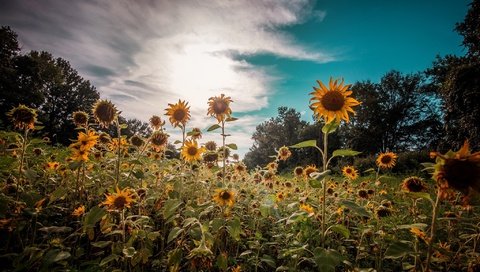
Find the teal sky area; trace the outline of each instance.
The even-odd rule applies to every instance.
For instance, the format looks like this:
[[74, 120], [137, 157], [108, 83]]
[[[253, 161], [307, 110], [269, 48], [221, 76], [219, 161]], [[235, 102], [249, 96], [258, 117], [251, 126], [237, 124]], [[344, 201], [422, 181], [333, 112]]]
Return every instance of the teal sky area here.
[[317, 79], [328, 82], [330, 76], [343, 77], [348, 84], [367, 80], [378, 82], [384, 74], [391, 70], [397, 70], [403, 73], [413, 73], [423, 71], [431, 65], [437, 55], [443, 56], [447, 54], [463, 55], [465, 51], [461, 45], [462, 37], [454, 31], [455, 23], [462, 21], [468, 9], [468, 1], [356, 1], [341, 0], [337, 1], [320, 1], [316, 3], [315, 10], [326, 12], [322, 21], [318, 18], [299, 24], [283, 28], [300, 43], [314, 50], [322, 50], [335, 56], [336, 60], [325, 63], [317, 63], [309, 61], [285, 59], [270, 55], [259, 55], [248, 58], [248, 61], [255, 65], [264, 66], [274, 69], [278, 80], [274, 83], [275, 89], [268, 108], [261, 110], [262, 114], [275, 116], [279, 106], [294, 107], [298, 112], [306, 111], [302, 118], [311, 122], [311, 114], [308, 108], [309, 94]]

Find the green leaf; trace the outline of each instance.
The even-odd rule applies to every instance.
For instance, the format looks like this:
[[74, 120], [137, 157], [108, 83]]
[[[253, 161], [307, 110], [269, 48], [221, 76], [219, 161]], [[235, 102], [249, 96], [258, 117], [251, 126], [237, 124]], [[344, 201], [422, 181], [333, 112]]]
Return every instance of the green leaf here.
[[116, 260], [120, 258], [120, 256], [115, 254], [111, 254], [113, 255], [110, 255], [103, 259], [102, 260], [99, 265], [100, 266], [104, 266], [110, 262]]
[[39, 177], [36, 171], [32, 169], [26, 169], [28, 170], [24, 170], [23, 172], [26, 178], [31, 181], [34, 181]]
[[266, 255], [263, 255], [260, 259], [261, 261], [265, 263], [269, 266], [273, 268], [277, 268], [276, 267], [275, 259], [274, 258], [270, 256], [265, 254]]
[[351, 211], [360, 216], [366, 217], [370, 217], [370, 215], [367, 210], [363, 207], [360, 206], [354, 202], [349, 200], [341, 200], [340, 203], [340, 205], [342, 205], [350, 209]]
[[408, 241], [394, 241], [387, 249], [385, 253], [385, 258], [391, 259], [395, 259], [403, 257], [409, 253], [414, 251], [413, 250], [413, 249]]
[[238, 118], [233, 117], [229, 117], [224, 120], [227, 122], [232, 122], [238, 120]]
[[44, 262], [48, 264], [56, 263], [57, 262], [68, 259], [71, 255], [69, 252], [65, 251], [60, 251], [60, 249], [55, 249], [48, 251], [45, 255], [45, 257]]
[[306, 140], [308, 141], [304, 141], [288, 147], [292, 148], [297, 148], [312, 147], [316, 147], [316, 140]]
[[406, 195], [410, 197], [418, 199], [419, 198], [427, 200], [432, 203], [433, 203], [433, 201], [429, 193], [423, 192], [405, 192]]
[[308, 181], [311, 187], [314, 188], [321, 188], [322, 186], [322, 181], [317, 179], [311, 179]]
[[329, 228], [333, 231], [343, 236], [347, 239], [350, 237], [350, 231], [344, 225], [340, 224], [335, 224], [337, 225], [333, 225]]
[[178, 227], [174, 227], [170, 232], [168, 236], [167, 243], [169, 243], [175, 239], [184, 231], [183, 229]]
[[75, 161], [73, 162], [68, 165], [69, 169], [74, 170], [78, 169], [82, 164], [84, 162], [79, 161]]
[[51, 193], [50, 198], [50, 203], [54, 202], [55, 200], [63, 198], [68, 192], [68, 188], [66, 187], [58, 187], [55, 191]]
[[91, 227], [95, 226], [96, 223], [101, 220], [102, 217], [107, 213], [106, 210], [97, 206], [95, 206], [90, 209], [90, 210], [85, 216], [84, 227]]
[[314, 249], [314, 260], [318, 267], [320, 272], [321, 271], [333, 272], [335, 271], [335, 267], [341, 264], [344, 259], [344, 258], [338, 251], [331, 249], [326, 249], [318, 247]]
[[165, 203], [163, 209], [164, 220], [165, 219], [167, 220], [178, 211], [176, 210], [184, 203], [180, 200], [176, 199], [168, 199]]
[[178, 144], [183, 142], [179, 140], [177, 140], [173, 142], [175, 143], [173, 144]]
[[126, 124], [120, 124], [119, 127], [121, 129], [127, 129], [128, 127], [128, 125]]
[[209, 132], [217, 129], [221, 127], [220, 125], [216, 124], [215, 124], [211, 126], [206, 130]]
[[414, 228], [424, 229], [429, 225], [422, 223], [412, 223], [414, 224], [399, 225], [395, 228], [400, 229], [410, 229], [416, 227]]
[[190, 226], [192, 224], [198, 221], [196, 218], [190, 217], [192, 218], [188, 218], [184, 220], [183, 227], [186, 228]]
[[226, 270], [228, 266], [228, 262], [227, 255], [225, 254], [219, 254], [217, 258], [216, 263], [217, 267], [221, 269], [222, 271], [226, 271]]
[[306, 217], [305, 216], [303, 211], [297, 211], [299, 212], [294, 212], [293, 214], [289, 216], [286, 222], [287, 225], [298, 222], [299, 221]]
[[236, 241], [240, 241], [240, 235], [242, 232], [240, 219], [237, 217], [233, 218], [235, 219], [229, 221], [227, 224], [227, 229], [230, 234], [231, 237]]
[[134, 247], [127, 247], [129, 248], [124, 248], [122, 252], [123, 252], [124, 255], [128, 258], [129, 258], [133, 257], [136, 253], [136, 251]]
[[339, 149], [334, 151], [333, 151], [332, 155], [334, 155], [331, 157], [344, 156], [355, 156], [362, 153], [362, 152], [355, 151], [350, 149]]
[[236, 144], [232, 143], [231, 144], [227, 144], [226, 146], [233, 150], [237, 150], [238, 148]]
[[145, 178], [144, 172], [141, 170], [135, 170], [137, 171], [133, 171], [133, 175], [138, 179], [142, 179]]
[[333, 121], [329, 123], [324, 125], [322, 128], [322, 132], [325, 134], [329, 134], [335, 132], [338, 127], [339, 127], [340, 123], [335, 121]]
[[99, 242], [94, 242], [90, 244], [94, 247], [103, 248], [104, 248], [112, 244], [114, 242], [110, 241], [97, 241]]

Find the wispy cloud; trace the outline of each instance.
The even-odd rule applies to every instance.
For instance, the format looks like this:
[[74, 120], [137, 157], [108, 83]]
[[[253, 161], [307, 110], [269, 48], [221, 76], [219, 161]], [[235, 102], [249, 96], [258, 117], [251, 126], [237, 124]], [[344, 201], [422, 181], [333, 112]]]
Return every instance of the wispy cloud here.
[[[301, 23], [308, 19], [324, 20], [325, 12], [314, 11], [311, 1], [304, 0], [288, 1], [267, 0], [261, 1], [93, 1], [23, 1], [5, 3], [0, 15], [18, 33], [25, 50], [45, 50], [70, 61], [79, 72], [95, 84], [103, 96], [111, 99], [126, 116], [146, 120], [153, 114], [163, 114], [167, 104], [183, 99], [189, 101], [193, 115], [191, 126], [205, 128], [215, 120], [206, 118], [207, 99], [223, 92], [234, 100], [232, 107], [234, 112], [248, 112], [268, 107], [268, 98], [274, 93], [271, 87], [277, 78], [266, 68], [255, 67], [241, 57], [265, 53], [292, 59], [313, 61], [321, 63], [333, 60], [332, 56], [298, 44], [294, 38], [280, 29], [286, 26]], [[250, 137], [258, 121], [264, 121], [264, 117], [250, 115], [248, 119], [249, 125], [238, 123], [233, 127], [237, 134], [232, 140], [242, 147], [243, 154], [251, 144]]]

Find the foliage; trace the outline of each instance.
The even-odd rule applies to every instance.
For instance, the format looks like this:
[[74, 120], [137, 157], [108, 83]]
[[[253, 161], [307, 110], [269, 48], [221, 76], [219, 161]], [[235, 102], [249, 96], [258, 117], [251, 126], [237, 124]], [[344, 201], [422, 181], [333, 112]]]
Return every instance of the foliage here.
[[439, 101], [435, 94], [430, 92], [425, 88], [422, 76], [418, 74], [404, 75], [396, 71], [391, 71], [384, 75], [378, 84], [368, 81], [355, 83], [351, 88], [362, 103], [356, 111], [356, 116], [352, 120], [351, 125], [343, 127], [341, 132], [347, 146], [356, 150], [361, 150], [368, 154], [374, 154], [379, 151], [392, 150], [400, 151], [428, 149], [436, 146], [440, 136], [441, 124], [441, 114], [439, 110]]

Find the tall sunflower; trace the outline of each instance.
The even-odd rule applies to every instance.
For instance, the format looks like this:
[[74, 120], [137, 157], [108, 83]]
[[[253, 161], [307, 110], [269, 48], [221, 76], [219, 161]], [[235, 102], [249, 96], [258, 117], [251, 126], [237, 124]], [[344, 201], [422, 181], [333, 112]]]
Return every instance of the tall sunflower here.
[[395, 166], [396, 162], [396, 160], [398, 157], [395, 153], [391, 152], [388, 152], [384, 153], [380, 153], [376, 160], [376, 164], [381, 168], [388, 169], [388, 168], [392, 168]]
[[235, 193], [232, 191], [225, 189], [216, 189], [216, 191], [213, 197], [213, 199], [218, 205], [223, 206], [233, 206], [233, 205], [235, 201]]
[[471, 153], [468, 141], [465, 141], [463, 146], [457, 152], [450, 151], [443, 155], [435, 152], [433, 152], [432, 157], [436, 157], [435, 171], [432, 177], [435, 179], [442, 189], [452, 188], [465, 194], [469, 194], [471, 190], [478, 192], [480, 192], [480, 151], [473, 153]]
[[229, 105], [232, 101], [231, 97], [227, 97], [223, 94], [222, 93], [220, 97], [214, 96], [216, 97], [210, 97], [208, 101], [209, 108], [208, 109], [207, 115], [213, 116], [217, 119], [218, 123], [222, 122], [223, 121], [227, 118], [231, 117], [231, 115], [232, 111]]
[[308, 179], [310, 178], [310, 174], [318, 171], [317, 167], [314, 165], [309, 165], [305, 167], [304, 172], [305, 177]]
[[165, 115], [169, 116], [169, 120], [174, 127], [181, 125], [184, 127], [191, 116], [190, 113], [190, 107], [188, 106], [188, 102], [184, 101], [182, 101], [179, 99], [178, 103], [174, 104], [168, 104], [170, 108], [164, 109], [166, 110], [166, 114]]
[[22, 104], [10, 110], [7, 114], [10, 118], [14, 124], [15, 127], [23, 130], [24, 129], [33, 129], [34, 125], [37, 120], [37, 115], [36, 110], [28, 107]]
[[121, 210], [126, 207], [129, 208], [131, 207], [131, 203], [134, 201], [133, 196], [133, 192], [128, 188], [121, 190], [117, 187], [115, 193], [110, 194], [106, 194], [106, 200], [100, 204], [107, 206], [109, 210]]
[[283, 146], [278, 150], [277, 154], [277, 158], [280, 160], [284, 161], [288, 159], [292, 154], [288, 147], [284, 146]]
[[196, 141], [192, 140], [190, 141], [186, 141], [181, 151], [181, 155], [184, 160], [188, 162], [193, 162], [201, 160], [202, 156], [202, 154], [207, 150], [203, 147], [199, 147]]
[[309, 106], [313, 111], [315, 116], [324, 118], [326, 123], [329, 123], [333, 121], [340, 122], [342, 119], [349, 123], [349, 117], [348, 112], [355, 113], [352, 107], [360, 104], [360, 102], [349, 96], [353, 93], [349, 90], [351, 85], [344, 85], [344, 80], [341, 81], [330, 78], [329, 87], [328, 89], [319, 79], [317, 82], [320, 87], [313, 87], [315, 91], [310, 93], [313, 97], [309, 100], [314, 102]]
[[161, 117], [157, 116], [158, 115], [153, 115], [149, 120], [149, 124], [152, 129], [155, 130], [159, 130], [165, 123], [166, 122], [162, 120]]
[[161, 151], [165, 149], [167, 145], [169, 135], [160, 130], [154, 131], [150, 139], [152, 146], [157, 152]]
[[118, 112], [115, 106], [111, 101], [107, 100], [98, 100], [94, 105], [92, 110], [93, 114], [94, 117], [101, 126], [107, 128], [114, 122], [118, 114]]
[[90, 130], [86, 132], [88, 133], [80, 132], [79, 133], [77, 137], [77, 142], [73, 143], [70, 147], [78, 147], [81, 149], [85, 150], [89, 150], [97, 144], [99, 136], [92, 130]]
[[358, 171], [352, 166], [345, 166], [344, 168], [343, 166], [342, 172], [344, 176], [351, 180], [354, 180], [358, 178]]

